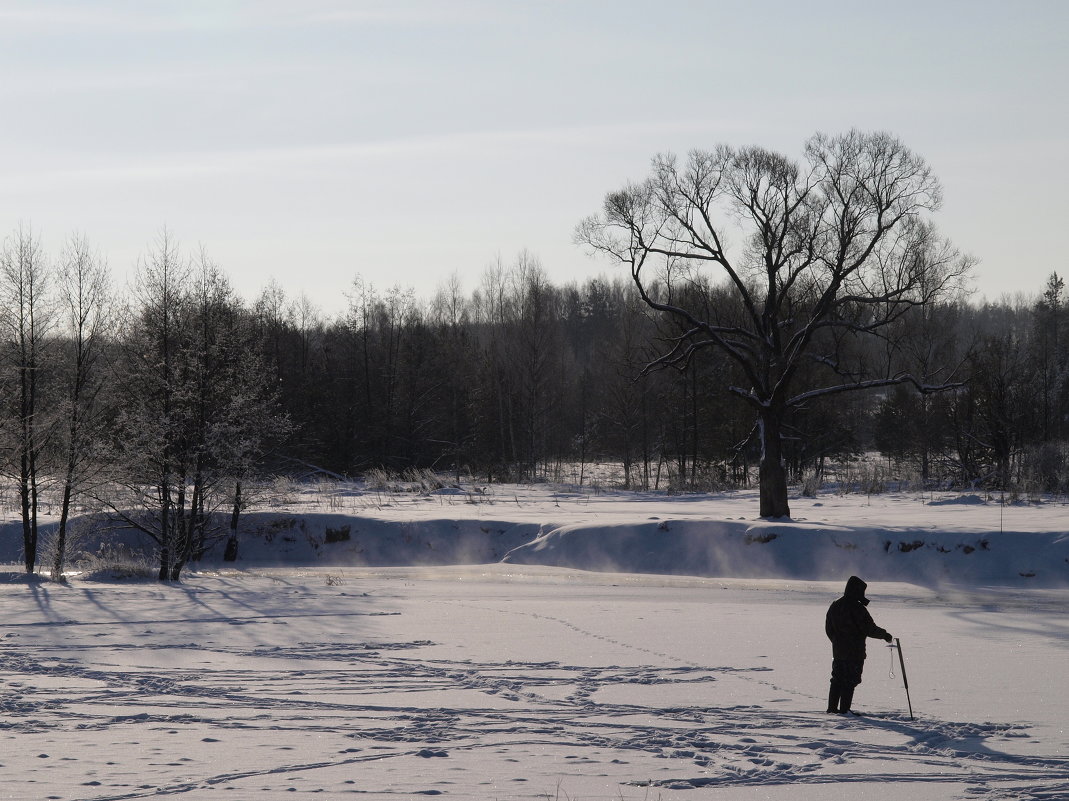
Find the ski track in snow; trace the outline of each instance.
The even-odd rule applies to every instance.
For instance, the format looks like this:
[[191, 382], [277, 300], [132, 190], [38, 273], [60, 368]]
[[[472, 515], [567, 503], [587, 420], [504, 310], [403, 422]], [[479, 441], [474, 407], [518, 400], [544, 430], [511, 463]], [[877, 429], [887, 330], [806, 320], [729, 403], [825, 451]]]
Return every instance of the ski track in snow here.
[[[958, 784], [967, 798], [1047, 800], [1069, 796], [1069, 761], [1064, 757], [1013, 754], [1000, 746], [1032, 736], [1022, 725], [955, 722], [924, 717], [912, 722], [903, 714], [846, 719], [817, 712], [821, 699], [778, 688], [762, 665], [704, 665], [585, 628], [568, 618], [541, 613], [536, 606], [447, 599], [440, 602], [451, 609], [504, 621], [519, 617], [560, 629], [561, 636], [636, 654], [649, 664], [578, 665], [560, 661], [470, 660], [442, 656], [435, 641], [420, 639], [330, 641], [308, 621], [332, 620], [339, 628], [353, 616], [377, 621], [384, 632], [401, 612], [258, 611], [250, 593], [243, 616], [203, 615], [158, 614], [126, 622], [120, 638], [100, 620], [53, 619], [34, 624], [11, 622], [0, 642], [0, 675], [6, 688], [0, 707], [1, 764], [34, 782], [20, 798], [114, 801], [162, 796], [213, 799], [224, 789], [269, 798], [308, 792], [369, 797], [544, 798], [561, 776], [599, 777], [608, 790], [571, 792], [571, 798], [697, 798], [719, 789], [881, 782]], [[714, 707], [613, 701], [612, 696], [648, 697], [638, 690], [691, 692], [724, 681], [757, 682], [767, 703]], [[281, 645], [227, 636], [227, 630], [283, 626], [295, 637]], [[94, 757], [94, 744], [112, 743], [107, 760]], [[228, 581], [226, 595], [232, 596], [241, 579]], [[192, 623], [201, 634], [183, 643]], [[487, 787], [487, 764], [498, 777]]]

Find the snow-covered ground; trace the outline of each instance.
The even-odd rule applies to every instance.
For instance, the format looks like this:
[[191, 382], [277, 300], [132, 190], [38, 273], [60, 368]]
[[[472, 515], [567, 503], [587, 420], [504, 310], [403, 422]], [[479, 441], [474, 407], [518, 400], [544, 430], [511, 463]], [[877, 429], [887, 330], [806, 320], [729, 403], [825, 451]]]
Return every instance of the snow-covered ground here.
[[[67, 586], [0, 572], [5, 620], [0, 629], [0, 741], [1, 799], [278, 799], [311, 794], [326, 798], [589, 799], [1060, 799], [1069, 798], [1069, 695], [1065, 684], [1069, 627], [1069, 506], [1002, 506], [977, 496], [827, 496], [792, 499], [793, 522], [758, 521], [754, 495], [664, 496], [560, 491], [544, 487], [392, 495], [343, 486], [291, 492], [278, 509], [247, 515], [236, 565], [211, 555], [178, 584], [72, 578]], [[830, 649], [823, 633], [823, 613], [852, 572], [870, 581], [871, 612], [903, 643], [915, 720], [910, 719], [899, 667], [883, 642], [872, 641], [864, 680], [854, 700], [863, 718], [825, 715]], [[15, 530], [4, 527], [1, 556], [17, 558]]]

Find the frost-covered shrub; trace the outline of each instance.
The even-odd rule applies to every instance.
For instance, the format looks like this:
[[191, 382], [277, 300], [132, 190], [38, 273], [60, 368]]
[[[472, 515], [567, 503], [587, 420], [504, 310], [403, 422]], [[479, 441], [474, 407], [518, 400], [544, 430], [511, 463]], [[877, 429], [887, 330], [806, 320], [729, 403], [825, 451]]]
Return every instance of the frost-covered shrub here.
[[810, 472], [803, 476], [801, 484], [801, 493], [804, 497], [815, 498], [822, 486], [822, 480], [818, 473], [814, 472]]
[[159, 574], [159, 563], [151, 554], [133, 550], [123, 545], [105, 543], [94, 553], [80, 553], [71, 564], [80, 571], [82, 580], [100, 580], [157, 579]]
[[854, 464], [850, 464], [843, 471], [838, 492], [843, 495], [855, 492], [860, 494], [873, 495], [884, 494], [887, 490], [888, 473], [881, 465], [868, 462], [861, 462]]
[[447, 481], [441, 477], [434, 471], [428, 468], [413, 468], [405, 469], [402, 473], [397, 474], [383, 468], [372, 468], [364, 473], [364, 479], [366, 490], [394, 493], [428, 493], [448, 486]]
[[[718, 492], [730, 488], [726, 468], [722, 463], [714, 462], [699, 465], [696, 470], [689, 467], [681, 472], [676, 462], [665, 462], [667, 477], [668, 493], [706, 492]], [[658, 484], [664, 483], [662, 476]]]
[[403, 473], [402, 477], [403, 481], [410, 485], [413, 491], [420, 492], [430, 492], [444, 488], [448, 484], [432, 470], [428, 468], [409, 468]]
[[282, 476], [278, 476], [271, 481], [268, 489], [268, 493], [272, 502], [276, 505], [287, 505], [297, 501], [299, 494], [298, 486], [294, 480], [288, 477]]
[[392, 476], [386, 469], [380, 468], [373, 468], [368, 470], [364, 474], [365, 487], [369, 490], [378, 491], [389, 491], [393, 482]]
[[[83, 521], [76, 519], [68, 522], [65, 549], [65, 565], [69, 565], [81, 555], [81, 550], [85, 542], [88, 527]], [[37, 564], [44, 569], [51, 569], [54, 563], [58, 544], [58, 527], [50, 527], [40, 531], [37, 554]]]
[[[94, 557], [94, 553], [103, 541], [112, 534], [104, 516], [91, 512], [71, 516], [67, 521], [64, 546], [63, 571], [81, 569], [80, 564]], [[39, 536], [36, 563], [38, 569], [46, 572], [54, 569], [59, 540], [58, 524], [41, 527]]]
[[1051, 494], [1069, 492], [1069, 442], [1046, 442], [1026, 452], [1022, 459], [1024, 482], [1031, 491]]

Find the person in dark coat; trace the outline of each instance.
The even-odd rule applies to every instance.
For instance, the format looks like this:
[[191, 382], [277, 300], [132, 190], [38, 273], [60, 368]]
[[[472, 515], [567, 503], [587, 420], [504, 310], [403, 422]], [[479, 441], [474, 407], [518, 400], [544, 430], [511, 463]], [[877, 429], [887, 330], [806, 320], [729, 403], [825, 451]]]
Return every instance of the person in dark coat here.
[[868, 585], [856, 576], [851, 576], [846, 585], [844, 595], [831, 604], [826, 615], [826, 633], [832, 644], [833, 658], [828, 707], [827, 712], [844, 714], [850, 712], [855, 687], [861, 682], [866, 652], [866, 638], [881, 639], [891, 643], [892, 635], [877, 625], [866, 608], [870, 601], [864, 596]]

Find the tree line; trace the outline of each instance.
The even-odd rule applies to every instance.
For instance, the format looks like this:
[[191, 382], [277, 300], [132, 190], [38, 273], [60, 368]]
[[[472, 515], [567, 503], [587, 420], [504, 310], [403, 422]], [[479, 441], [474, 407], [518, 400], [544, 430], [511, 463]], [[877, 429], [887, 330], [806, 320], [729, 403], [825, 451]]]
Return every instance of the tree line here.
[[[381, 293], [360, 278], [354, 283], [348, 313], [331, 320], [273, 286], [252, 307], [264, 333], [263, 352], [294, 430], [284, 452], [294, 459], [350, 475], [382, 467], [396, 473], [420, 467], [487, 480], [522, 481], [592, 476], [594, 464], [618, 464], [621, 486], [634, 489], [679, 489], [742, 486], [754, 482], [762, 448], [751, 407], [727, 389], [743, 380], [738, 367], [722, 354], [706, 349], [684, 363], [659, 365], [656, 360], [680, 333], [679, 326], [651, 312], [627, 276], [601, 277], [556, 286], [533, 257], [522, 253], [513, 263], [488, 268], [476, 289], [465, 294], [454, 277], [425, 297], [396, 288]], [[855, 362], [913, 361], [919, 374], [942, 369], [951, 389], [931, 395], [909, 382], [851, 395], [820, 396], [790, 411], [781, 440], [790, 483], [825, 474], [829, 464], [877, 452], [891, 461], [895, 474], [925, 485], [1069, 492], [1069, 309], [1063, 281], [1055, 272], [1038, 295], [973, 304], [966, 299], [913, 309], [896, 321], [895, 355], [882, 350], [890, 339], [855, 348]], [[720, 287], [691, 287], [709, 307], [733, 302]], [[804, 376], [800, 389], [819, 384], [817, 376]]]
[[[727, 356], [710, 349], [656, 370], [658, 356], [680, 333], [678, 325], [653, 313], [625, 275], [555, 285], [529, 253], [489, 268], [471, 293], [454, 276], [426, 296], [397, 287], [382, 291], [358, 277], [349, 289], [347, 311], [333, 318], [271, 284], [251, 303], [236, 296], [221, 269], [204, 254], [184, 255], [165, 233], [143, 260], [125, 298], [110, 285], [104, 260], [75, 238], [52, 263], [27, 229], [8, 237], [0, 263], [4, 302], [3, 467], [16, 489], [28, 571], [35, 568], [40, 497], [46, 489], [60, 498], [55, 570], [61, 573], [66, 527], [76, 509], [106, 507], [112, 518], [153, 538], [161, 555], [161, 578], [173, 578], [197, 552], [222, 509], [235, 517], [254, 477], [314, 467], [344, 475], [426, 468], [487, 481], [590, 480], [594, 464], [618, 464], [622, 486], [639, 490], [743, 486], [754, 480], [761, 447], [751, 408], [727, 389], [745, 378]], [[906, 383], [853, 396], [819, 397], [793, 410], [784, 422], [783, 460], [791, 483], [823, 474], [829, 463], [877, 451], [893, 462], [896, 474], [930, 485], [1069, 492], [1069, 310], [1063, 278], [1053, 273], [1037, 297], [978, 304], [960, 301], [914, 309], [897, 321], [896, 357], [945, 368], [956, 387], [931, 396]], [[734, 302], [721, 288], [710, 284], [689, 287], [709, 309]], [[859, 363], [890, 358], [872, 345], [852, 355]]]
[[[1069, 493], [1069, 308], [1063, 279], [1054, 272], [1034, 297], [971, 304], [962, 287], [971, 262], [938, 236], [926, 215], [938, 205], [939, 188], [924, 163], [891, 137], [855, 133], [812, 138], [804, 166], [755, 147], [655, 159], [649, 180], [608, 194], [603, 212], [579, 224], [576, 241], [629, 267], [627, 273], [556, 285], [532, 253], [489, 266], [469, 292], [454, 274], [433, 288], [379, 288], [357, 276], [346, 292], [346, 310], [332, 317], [271, 283], [254, 300], [241, 299], [206, 251], [186, 252], [166, 230], [149, 244], [125, 292], [112, 285], [105, 259], [80, 235], [49, 255], [29, 226], [15, 228], [1, 249], [0, 464], [17, 496], [27, 571], [36, 570], [42, 497], [59, 510], [52, 573], [61, 576], [69, 526], [83, 510], [104, 511], [112, 524], [137, 530], [156, 544], [160, 579], [176, 579], [228, 522], [232, 533], [259, 477], [311, 468], [340, 474], [427, 469], [488, 481], [587, 480], [595, 464], [618, 464], [621, 485], [641, 490], [761, 485], [762, 516], [786, 515], [786, 485], [821, 480], [830, 464], [879, 452], [893, 473], [921, 484]], [[745, 245], [736, 254], [728, 250], [729, 232]], [[747, 230], [728, 232], [721, 218]]]

